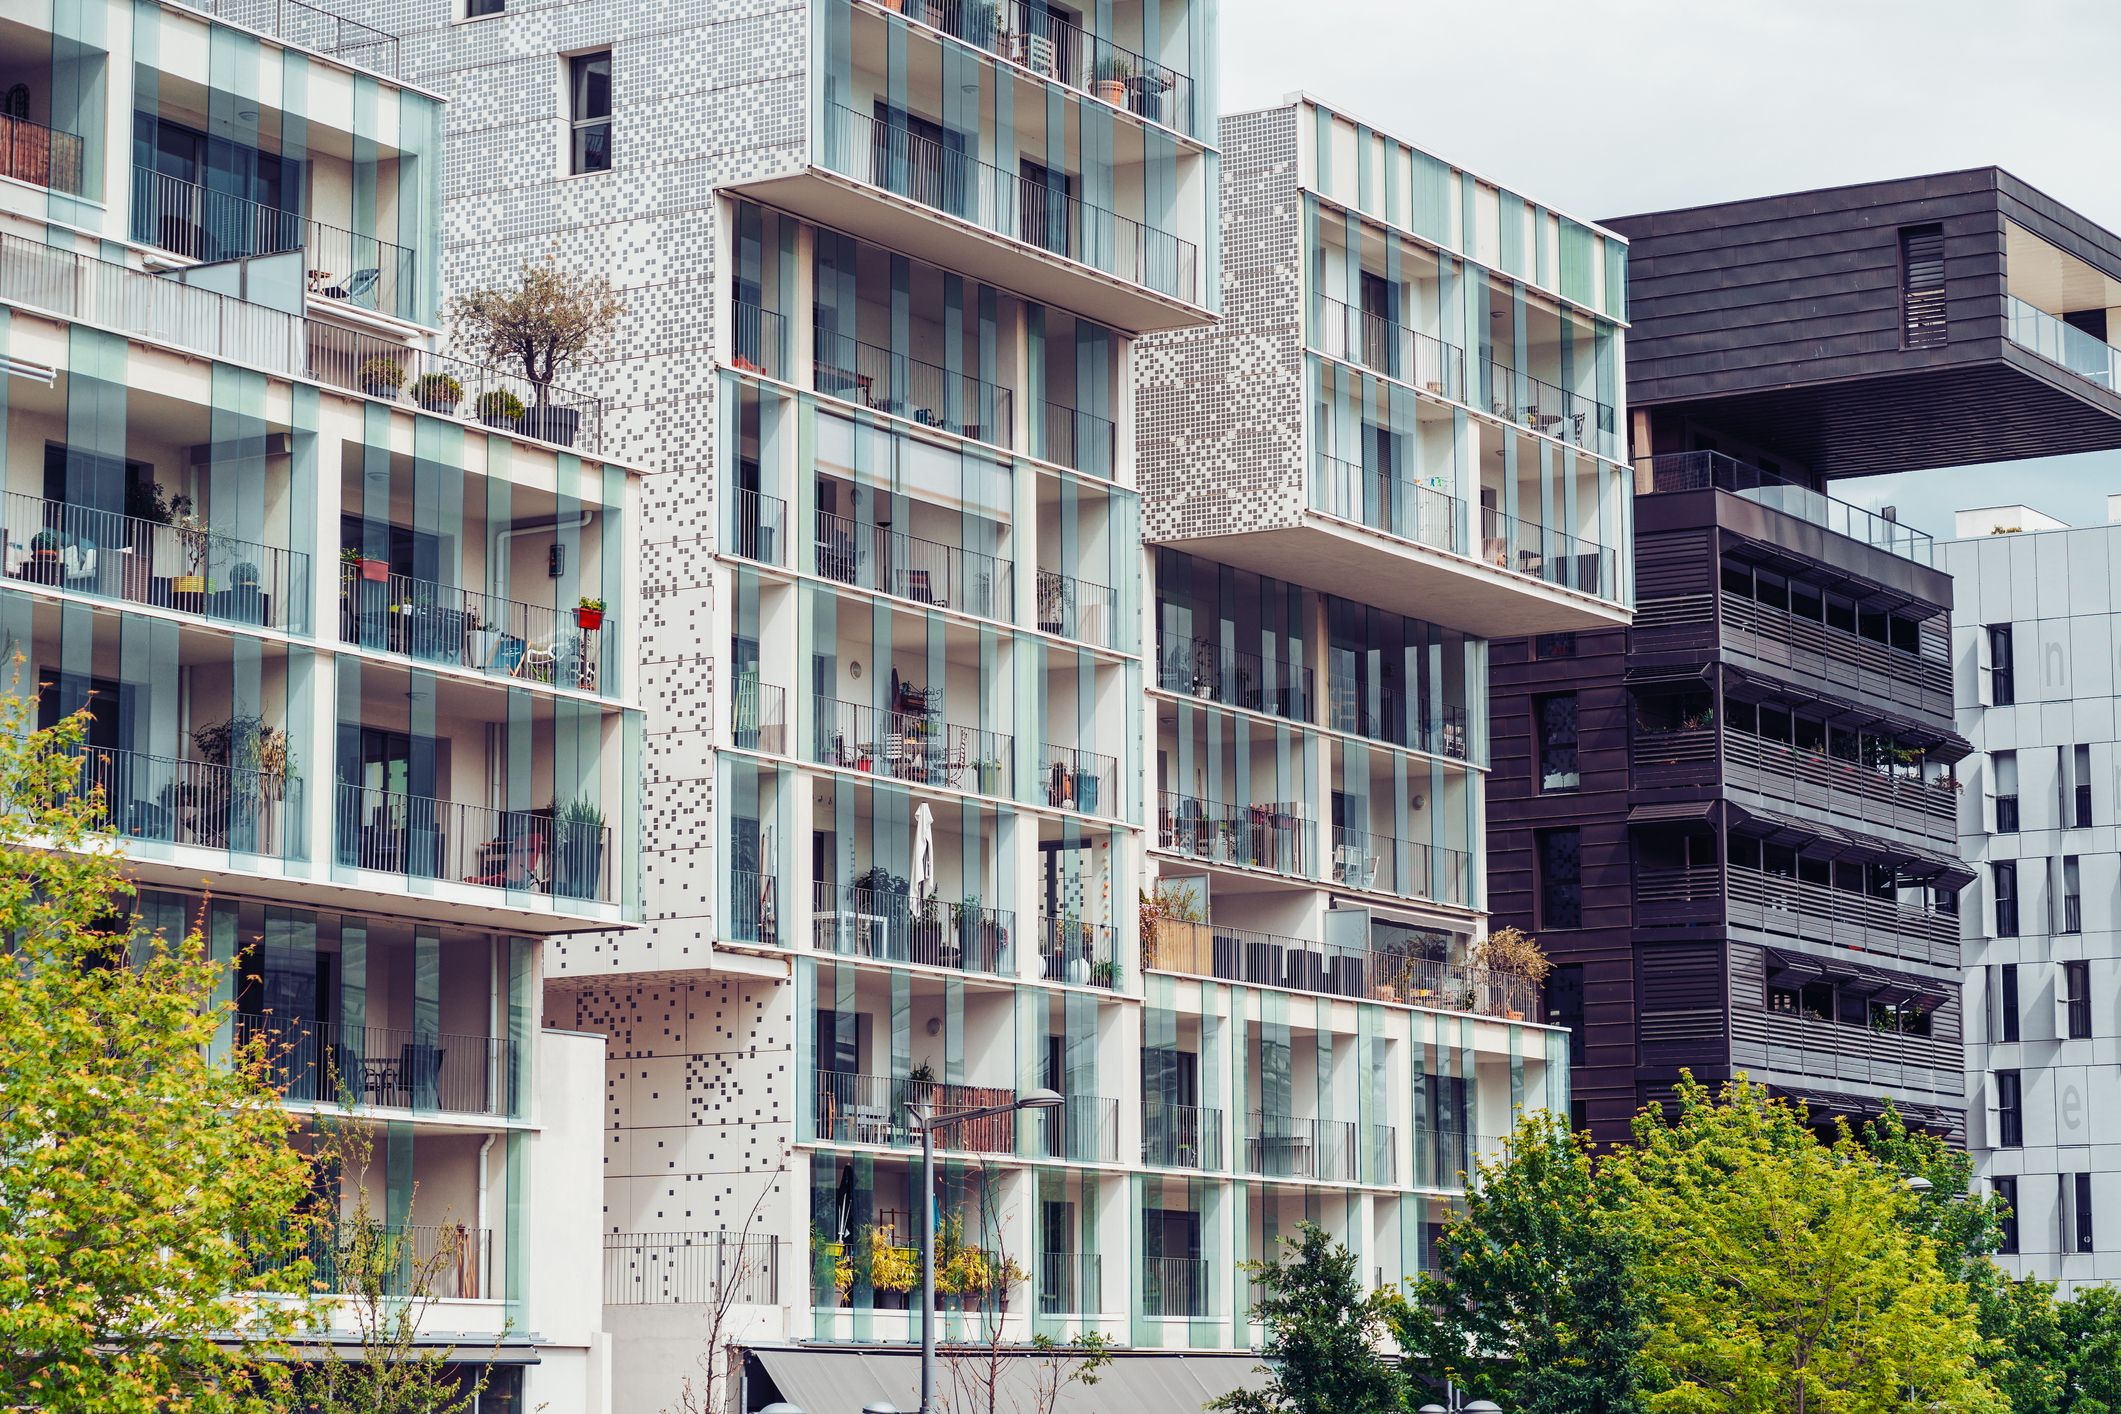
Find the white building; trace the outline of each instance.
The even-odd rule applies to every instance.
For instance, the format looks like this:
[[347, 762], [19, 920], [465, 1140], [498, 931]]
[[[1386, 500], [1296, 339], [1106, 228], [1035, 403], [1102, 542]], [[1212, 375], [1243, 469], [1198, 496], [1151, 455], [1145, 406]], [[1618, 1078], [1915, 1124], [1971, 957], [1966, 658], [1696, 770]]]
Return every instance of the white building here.
[[2116, 673], [2121, 660], [2121, 497], [2109, 497], [2109, 524], [2073, 528], [2026, 506], [1962, 511], [1941, 565], [1955, 577], [1954, 651], [1961, 731], [1971, 743], [1960, 815], [1962, 852], [1977, 881], [1962, 895], [1969, 1084], [1975, 1101], [1968, 1131], [1979, 1178], [2017, 1209], [2002, 1262], [2009, 1270], [2073, 1286], [2121, 1279], [2121, 912], [2121, 832], [2117, 832], [2121, 755]]

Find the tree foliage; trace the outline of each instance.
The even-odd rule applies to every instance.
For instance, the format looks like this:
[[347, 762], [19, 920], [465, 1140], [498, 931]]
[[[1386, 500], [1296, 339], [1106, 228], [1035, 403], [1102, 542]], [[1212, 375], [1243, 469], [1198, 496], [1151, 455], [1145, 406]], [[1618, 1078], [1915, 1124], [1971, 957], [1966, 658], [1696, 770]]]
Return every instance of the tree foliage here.
[[299, 1210], [309, 1186], [309, 1165], [292, 1143], [293, 1122], [272, 1088], [263, 1044], [233, 1047], [222, 1033], [231, 1008], [217, 1002], [225, 975], [196, 930], [176, 940], [142, 929], [127, 912], [132, 891], [111, 842], [98, 835], [101, 799], [79, 787], [86, 715], [35, 732], [34, 697], [0, 690], [0, 929], [9, 957], [0, 971], [0, 1405], [69, 1414], [203, 1414], [283, 1407], [284, 1366], [269, 1357], [300, 1316], [301, 1302], [256, 1303], [238, 1292], [307, 1290], [306, 1236]]
[[1364, 1292], [1355, 1255], [1314, 1224], [1302, 1223], [1295, 1238], [1281, 1237], [1282, 1255], [1279, 1261], [1244, 1263], [1262, 1292], [1253, 1312], [1268, 1336], [1262, 1353], [1270, 1363], [1258, 1368], [1267, 1381], [1261, 1388], [1238, 1390], [1211, 1401], [1207, 1408], [1230, 1414], [1396, 1414], [1403, 1406], [1403, 1380], [1379, 1353], [1396, 1301], [1388, 1292]]
[[473, 291], [452, 301], [451, 316], [459, 335], [481, 358], [493, 364], [519, 366], [543, 403], [547, 388], [558, 373], [604, 343], [623, 316], [626, 308], [604, 276], [568, 271], [549, 259], [524, 263], [513, 286]]
[[1637, 1240], [1617, 1212], [1611, 1180], [1596, 1173], [1586, 1142], [1553, 1117], [1543, 1113], [1524, 1116], [1502, 1155], [1482, 1162], [1462, 1212], [1442, 1231], [1436, 1271], [1421, 1275], [1391, 1321], [1418, 1377], [1450, 1381], [1470, 1396], [1494, 1400], [1515, 1414], [1632, 1414], [1642, 1408], [1635, 1363], [1645, 1337], [1645, 1309], [1635, 1274]]

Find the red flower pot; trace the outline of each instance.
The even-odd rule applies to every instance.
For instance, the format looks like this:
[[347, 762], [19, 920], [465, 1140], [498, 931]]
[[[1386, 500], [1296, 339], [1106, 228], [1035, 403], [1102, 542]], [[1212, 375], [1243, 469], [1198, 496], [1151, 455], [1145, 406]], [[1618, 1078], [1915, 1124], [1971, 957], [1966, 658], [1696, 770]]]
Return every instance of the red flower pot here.
[[389, 575], [389, 564], [387, 560], [374, 558], [363, 558], [361, 562], [361, 576], [365, 582], [386, 583]]
[[601, 628], [605, 611], [600, 609], [576, 608], [575, 615], [577, 625], [584, 630], [595, 630]]

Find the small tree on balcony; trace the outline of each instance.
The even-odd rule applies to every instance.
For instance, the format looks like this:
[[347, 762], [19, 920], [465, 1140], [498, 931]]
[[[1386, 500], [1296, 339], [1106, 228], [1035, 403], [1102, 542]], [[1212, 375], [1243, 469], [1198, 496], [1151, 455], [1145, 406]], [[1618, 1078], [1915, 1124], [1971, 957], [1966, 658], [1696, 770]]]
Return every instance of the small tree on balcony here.
[[549, 259], [525, 262], [512, 285], [474, 291], [451, 302], [451, 316], [459, 337], [487, 364], [519, 368], [533, 389], [537, 407], [548, 405], [550, 385], [558, 374], [600, 346], [611, 335], [626, 309], [606, 277], [565, 270]]

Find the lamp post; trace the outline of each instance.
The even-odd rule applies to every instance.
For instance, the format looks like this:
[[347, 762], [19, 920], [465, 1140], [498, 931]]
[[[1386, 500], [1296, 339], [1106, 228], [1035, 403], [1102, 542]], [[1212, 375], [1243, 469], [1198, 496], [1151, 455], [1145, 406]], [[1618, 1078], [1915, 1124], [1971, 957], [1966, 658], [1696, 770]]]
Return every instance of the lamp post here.
[[922, 1274], [922, 1313], [919, 1414], [935, 1414], [933, 1399], [934, 1380], [936, 1305], [935, 1274], [935, 1133], [959, 1123], [1023, 1110], [1060, 1108], [1065, 1102], [1064, 1097], [1051, 1089], [1037, 1088], [1020, 1095], [1010, 1103], [937, 1113], [931, 1101], [908, 1102], [909, 1124], [922, 1138], [921, 1262]]

